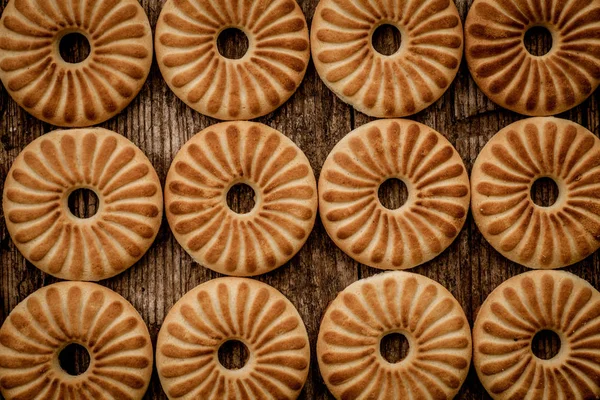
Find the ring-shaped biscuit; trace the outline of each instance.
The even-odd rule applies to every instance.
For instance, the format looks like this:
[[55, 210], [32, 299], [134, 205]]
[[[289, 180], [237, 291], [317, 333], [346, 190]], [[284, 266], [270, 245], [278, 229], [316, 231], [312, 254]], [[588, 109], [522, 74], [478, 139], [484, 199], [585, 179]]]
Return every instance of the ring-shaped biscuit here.
[[[494, 135], [479, 154], [473, 166], [471, 178], [472, 190], [472, 210], [475, 222], [486, 239], [495, 249], [511, 260], [530, 268], [541, 269], [559, 268], [582, 260], [600, 247], [600, 183], [598, 179], [600, 172], [600, 140], [585, 128], [571, 121], [550, 117], [535, 117], [516, 122], [504, 128]], [[555, 203], [546, 207], [535, 204], [531, 196], [532, 185], [540, 178], [550, 178], [557, 184], [559, 192]]]
[[[459, 303], [448, 290], [438, 283], [424, 276], [402, 271], [393, 271], [360, 280], [345, 288], [329, 305], [322, 320], [317, 341], [317, 355], [320, 371], [329, 389], [336, 399], [453, 399], [467, 376], [471, 359], [471, 335], [468, 321]], [[397, 363], [388, 362], [381, 353], [380, 344], [387, 335], [401, 333], [409, 343], [408, 355]]]
[[[12, 310], [0, 329], [0, 389], [4, 399], [47, 399], [96, 398], [120, 400], [138, 400], [143, 398], [151, 378], [153, 362], [152, 342], [147, 327], [139, 314], [130, 303], [118, 294], [109, 289], [93, 283], [79, 282], [60, 282], [37, 290]], [[64, 348], [74, 343], [87, 349], [90, 360], [88, 368], [79, 375], [72, 375], [61, 367], [59, 356]]]
[[[481, 90], [493, 101], [503, 107], [522, 114], [534, 116], [555, 115], [578, 105], [592, 93], [600, 83], [600, 64], [597, 41], [600, 28], [600, 0], [585, 1], [569, 0], [562, 1], [546, 0], [525, 1], [521, 0], [474, 0], [465, 21], [465, 33], [466, 59], [472, 76]], [[531, 54], [525, 46], [526, 33], [533, 27], [545, 27], [552, 35], [552, 46], [548, 53], [539, 56]]]
[[[321, 79], [338, 97], [359, 111], [374, 117], [401, 117], [419, 112], [439, 99], [447, 89], [456, 75], [462, 58], [463, 46], [463, 31], [459, 14], [452, 0], [417, 0], [382, 2], [372, 2], [365, 0], [320, 0], [312, 20], [311, 39], [311, 49], [315, 66]], [[382, 25], [392, 25], [401, 32], [401, 45], [393, 55], [380, 54], [372, 45], [373, 32]]]
[[[468, 176], [460, 155], [441, 134], [422, 124], [408, 120], [391, 119], [371, 122], [356, 129], [344, 137], [332, 150], [323, 166], [319, 180], [319, 208], [322, 222], [329, 236], [344, 252], [359, 262], [379, 269], [407, 269], [431, 260], [447, 248], [460, 232], [467, 216], [470, 198]], [[408, 199], [401, 207], [393, 210], [386, 208], [378, 197], [379, 187], [389, 179], [400, 179], [407, 187]]]
[[[35, 117], [57, 126], [80, 127], [98, 124], [121, 112], [140, 91], [149, 73], [152, 61], [152, 34], [148, 18], [137, 0], [84, 0], [80, 1], [56, 0], [52, 2], [44, 0], [10, 0], [3, 12], [0, 21], [0, 79], [13, 99]], [[78, 33], [86, 37], [90, 45], [90, 55], [80, 63], [70, 63], [64, 60], [60, 54], [59, 45], [64, 35]]]
[[[223, 120], [248, 120], [267, 114], [279, 107], [295, 92], [304, 77], [310, 56], [308, 29], [303, 12], [295, 0], [268, 0], [264, 1], [242, 0], [167, 0], [157, 21], [155, 45], [158, 64], [165, 80], [173, 92], [190, 107], [203, 114]], [[217, 47], [217, 40], [222, 31], [235, 27], [245, 34], [248, 40], [248, 49], [240, 59], [232, 59], [221, 55]]]
[[[600, 357], [600, 293], [586, 281], [570, 273], [562, 271], [531, 271], [516, 276], [504, 282], [491, 293], [480, 308], [473, 329], [474, 365], [480, 380], [494, 400], [519, 399], [553, 400], [558, 399], [594, 399], [600, 397], [600, 365], [596, 362]], [[551, 331], [558, 335], [560, 346], [558, 353], [549, 359], [540, 358], [535, 355], [532, 346], [535, 335], [542, 331]]]
[[[209, 127], [192, 137], [177, 153], [168, 172], [165, 187], [165, 203], [167, 219], [176, 239], [189, 254], [203, 266], [227, 275], [248, 276], [262, 274], [281, 266], [297, 253], [306, 241], [313, 227], [317, 211], [317, 195], [316, 182], [310, 163], [302, 151], [289, 139], [279, 132], [263, 124], [252, 122], [223, 122]], [[255, 206], [248, 213], [237, 213], [227, 206], [227, 193], [236, 184], [244, 184], [253, 189], [255, 196]]]
[[[38, 138], [23, 149], [12, 165], [4, 185], [3, 206], [7, 229], [17, 248], [30, 262], [45, 272], [62, 279], [95, 281], [112, 277], [128, 268], [141, 258], [154, 241], [161, 224], [163, 207], [161, 185], [153, 166], [143, 152], [126, 138], [114, 132], [98, 128], [53, 131]], [[77, 189], [91, 190], [99, 198], [96, 213], [88, 218], [78, 218], [69, 210], [68, 197]]]
[[[227, 277], [211, 280], [196, 287], [182, 297], [169, 312], [158, 335], [156, 361], [161, 384], [169, 399], [252, 399], [297, 399], [308, 376], [310, 353], [308, 334], [301, 318], [293, 304], [275, 288], [252, 279]], [[239, 369], [229, 369], [220, 363], [218, 356], [220, 347], [228, 341], [238, 341], [246, 346], [249, 354], [245, 364]]]

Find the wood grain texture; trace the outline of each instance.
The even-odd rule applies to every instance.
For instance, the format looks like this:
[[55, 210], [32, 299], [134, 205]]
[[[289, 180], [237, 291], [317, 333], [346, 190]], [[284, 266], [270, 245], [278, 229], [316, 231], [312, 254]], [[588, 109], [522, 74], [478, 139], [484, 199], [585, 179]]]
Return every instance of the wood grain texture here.
[[[320, 319], [327, 305], [341, 289], [360, 278], [377, 274], [379, 270], [360, 265], [336, 248], [318, 220], [306, 244], [292, 260], [281, 268], [256, 278], [277, 288], [296, 306], [306, 325], [311, 341], [312, 363], [308, 381], [301, 395], [300, 399], [332, 399], [320, 377], [314, 352]], [[199, 114], [188, 107], [169, 90], [154, 61], [149, 77], [140, 93], [124, 111], [100, 126], [121, 133], [140, 147], [154, 165], [163, 184], [171, 161], [181, 146], [194, 134], [217, 121]], [[144, 318], [154, 342], [164, 318], [172, 305], [185, 293], [199, 284], [219, 275], [195, 263], [177, 243], [164, 220], [155, 243], [141, 260], [126, 272], [100, 283], [116, 291], [130, 301]], [[349, 131], [374, 119], [354, 111], [324, 86], [311, 63], [301, 87], [281, 108], [257, 120], [283, 132], [306, 153], [317, 176], [330, 150]], [[471, 324], [485, 297], [503, 281], [527, 269], [504, 258], [487, 244], [469, 215], [465, 226], [454, 243], [437, 258], [411, 271], [430, 277], [449, 289], [462, 305]], [[469, 172], [479, 151], [498, 130], [523, 117], [497, 107], [482, 94], [470, 77], [464, 59], [457, 77], [445, 94], [431, 106], [410, 118], [425, 124], [444, 134], [460, 153]], [[26, 262], [10, 239], [2, 216], [0, 220], [0, 324], [17, 304], [36, 289], [58, 281]], [[11, 164], [20, 151], [35, 138], [56, 128], [33, 118], [17, 105], [0, 84], [0, 192]], [[600, 134], [600, 94], [597, 90], [592, 96], [575, 109], [558, 115], [581, 124], [596, 135]], [[600, 260], [597, 253], [566, 269], [587, 280], [596, 288], [600, 288]], [[472, 369], [457, 399], [489, 399]], [[140, 0], [154, 28], [164, 0]], [[166, 399], [155, 371], [146, 399]], [[299, 1], [310, 26], [317, 0]], [[457, 0], [457, 7], [464, 23], [471, 0]], [[0, 0], [0, 13], [9, 1]]]

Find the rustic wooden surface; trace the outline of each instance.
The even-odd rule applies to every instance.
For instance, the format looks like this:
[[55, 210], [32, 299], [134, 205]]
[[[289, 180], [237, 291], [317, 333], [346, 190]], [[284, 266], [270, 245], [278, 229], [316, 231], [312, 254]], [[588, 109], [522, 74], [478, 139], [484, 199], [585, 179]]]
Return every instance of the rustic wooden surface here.
[[[314, 353], [320, 318], [325, 308], [338, 292], [357, 279], [375, 274], [381, 271], [360, 265], [336, 248], [318, 220], [305, 246], [289, 263], [274, 271], [256, 278], [277, 288], [292, 301], [302, 315], [311, 339], [312, 363], [309, 377], [300, 399], [332, 399], [320, 376]], [[137, 98], [120, 115], [100, 125], [124, 135], [138, 145], [154, 165], [163, 183], [171, 161], [178, 150], [192, 135], [217, 121], [194, 112], [170, 92], [154, 62], [149, 78]], [[155, 342], [162, 321], [172, 305], [185, 293], [196, 285], [219, 276], [194, 262], [177, 244], [165, 220], [155, 243], [141, 261], [119, 276], [99, 283], [118, 292], [131, 302], [144, 318]], [[282, 132], [293, 140], [307, 155], [317, 176], [330, 150], [347, 132], [373, 119], [352, 110], [325, 87], [310, 63], [304, 81], [294, 96], [276, 111], [258, 120]], [[438, 281], [450, 290], [462, 305], [471, 324], [479, 307], [487, 295], [501, 282], [527, 269], [505, 259], [489, 246], [469, 216], [464, 228], [454, 243], [436, 259], [412, 270]], [[470, 76], [463, 60], [458, 76], [442, 98], [426, 110], [410, 117], [443, 133], [457, 148], [469, 171], [479, 151], [495, 132], [512, 122], [523, 117], [495, 106], [479, 90]], [[0, 223], [0, 322], [4, 321], [9, 312], [28, 295], [38, 288], [58, 281], [25, 261], [11, 241], [2, 217]], [[30, 116], [14, 102], [0, 84], [0, 191], [12, 161], [23, 148], [35, 138], [55, 128]], [[558, 116], [580, 123], [598, 135], [600, 131], [600, 92], [596, 92], [579, 107]], [[600, 263], [597, 253], [567, 269], [592, 283], [596, 288], [600, 287]], [[489, 399], [472, 369], [457, 399]], [[156, 22], [164, 0], [141, 0], [153, 27]], [[166, 399], [155, 371], [146, 399]], [[309, 24], [318, 0], [299, 1]], [[457, 6], [464, 21], [471, 0], [457, 0]], [[0, 0], [0, 13], [8, 1]], [[540, 196], [549, 195], [545, 189]]]

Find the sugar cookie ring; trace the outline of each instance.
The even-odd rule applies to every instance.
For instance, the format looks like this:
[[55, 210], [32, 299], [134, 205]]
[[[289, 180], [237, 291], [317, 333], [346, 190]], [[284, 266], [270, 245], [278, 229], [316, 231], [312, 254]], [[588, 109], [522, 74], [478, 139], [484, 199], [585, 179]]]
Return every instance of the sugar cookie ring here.
[[[243, 120], [256, 118], [271, 112], [283, 104], [296, 90], [304, 77], [310, 56], [308, 30], [303, 12], [294, 0], [237, 1], [233, 0], [216, 1], [212, 0], [168, 0], [163, 8], [156, 26], [156, 51], [158, 64], [165, 80], [173, 92], [190, 107], [203, 114], [223, 120]], [[222, 56], [217, 48], [217, 39], [222, 31], [229, 28], [238, 28], [248, 37], [248, 49], [241, 59], [233, 59]]]
[[[450, 245], [460, 231], [465, 221], [469, 205], [469, 181], [463, 162], [455, 149], [441, 134], [422, 124], [407, 120], [379, 120], [364, 125], [351, 132], [334, 147], [323, 166], [319, 180], [319, 206], [322, 222], [329, 236], [345, 253], [363, 264], [382, 269], [402, 269], [411, 268], [434, 258]], [[381, 204], [378, 195], [379, 186], [391, 178], [402, 179], [408, 190], [408, 200], [399, 208], [392, 211]]]
[[[585, 128], [571, 121], [549, 117], [537, 117], [518, 121], [499, 131], [482, 150], [475, 161], [472, 172], [472, 210], [475, 222], [486, 239], [495, 249], [511, 260], [530, 268], [559, 268], [582, 260], [600, 247], [600, 205], [598, 176], [600, 172], [600, 140]], [[547, 207], [536, 205], [531, 198], [531, 188], [537, 179], [547, 176], [556, 182], [560, 193], [555, 203]]]
[[[377, 117], [398, 117], [414, 114], [426, 108], [442, 96], [458, 72], [463, 50], [463, 30], [458, 12], [452, 0], [435, 0], [396, 2], [372, 2], [361, 0], [321, 0], [316, 9], [312, 23], [311, 36], [311, 47], [314, 64], [321, 79], [339, 98], [365, 114]], [[401, 46], [394, 54], [386, 56], [374, 49], [371, 42], [374, 30], [384, 24], [395, 26], [400, 31], [402, 40]]]
[[[522, 114], [537, 116], [558, 114], [583, 102], [600, 84], [600, 61], [598, 56], [597, 43], [600, 20], [598, 16], [599, 0], [584, 1], [566, 0], [560, 2], [543, 0], [522, 1], [518, 0], [474, 0], [465, 21], [465, 34], [466, 58], [471, 74], [479, 87], [491, 100], [503, 107]], [[544, 27], [552, 34], [552, 47], [548, 53], [538, 56], [529, 53], [524, 44], [525, 34], [531, 27]]]
[[[327, 308], [320, 327], [317, 344], [317, 355], [320, 371], [329, 389], [336, 399], [369, 399], [373, 398], [400, 399], [453, 399], [467, 376], [471, 359], [471, 335], [467, 319], [459, 303], [442, 285], [424, 276], [394, 270], [355, 282], [342, 291]], [[408, 355], [398, 363], [390, 363], [381, 355], [380, 344], [383, 338], [392, 333], [400, 333], [409, 341]]]
[[[94, 283], [76, 282], [60, 282], [40, 289], [29, 296], [12, 311], [0, 329], [0, 390], [5, 399], [57, 399], [80, 398], [126, 399], [131, 400], [142, 399], [151, 378], [153, 361], [153, 354], [150, 336], [142, 318], [129, 302], [113, 291]], [[68, 344], [77, 343], [86, 349], [90, 357], [89, 369], [79, 375], [71, 375], [60, 367], [59, 355]]]
[[[13, 99], [35, 117], [54, 125], [77, 127], [94, 125], [109, 119], [125, 108], [140, 91], [149, 73], [152, 60], [152, 35], [148, 18], [137, 0], [86, 0], [80, 1], [58, 0], [51, 2], [39, 0], [10, 0], [3, 12], [0, 22], [0, 79]], [[91, 47], [89, 57], [78, 63], [65, 62], [59, 53], [59, 43], [64, 36], [76, 32], [86, 37]]]
[[[538, 399], [543, 400], [566, 399], [594, 399], [600, 397], [600, 367], [597, 361], [600, 357], [598, 343], [600, 339], [600, 293], [584, 280], [570, 273], [559, 271], [530, 271], [507, 280], [495, 289], [484, 302], [478, 314], [473, 329], [474, 355], [474, 365], [480, 380], [493, 399]], [[554, 357], [549, 359], [538, 358], [532, 351], [532, 342], [536, 333], [546, 330], [554, 331], [560, 339], [560, 349]]]
[[[157, 368], [162, 386], [169, 399], [288, 399], [292, 400], [297, 398], [307, 378], [310, 361], [310, 353], [308, 335], [302, 320], [292, 303], [276, 289], [266, 284], [250, 279], [229, 277], [212, 280], [196, 287], [181, 298], [169, 312], [158, 335], [157, 346]], [[240, 341], [248, 347], [249, 358], [241, 369], [228, 369], [221, 364], [218, 357], [219, 348], [228, 341]]]
[[[251, 122], [225, 122], [208, 127], [189, 140], [176, 155], [169, 170], [165, 186], [165, 202], [167, 218], [176, 239], [193, 258], [203, 266], [224, 274], [242, 276], [258, 275], [272, 270], [282, 265], [298, 252], [305, 242], [313, 227], [317, 210], [317, 198], [316, 183], [310, 163], [302, 151], [289, 139], [279, 132], [263, 124]], [[255, 192], [255, 205], [249, 213], [239, 214], [229, 208], [226, 199], [229, 189], [237, 184], [247, 184]]]
[[[157, 234], [162, 220], [162, 193], [157, 174], [146, 156], [131, 142], [119, 134], [100, 128], [55, 131], [41, 136], [26, 147], [15, 160], [4, 183], [3, 208], [8, 231], [20, 252], [38, 268], [59, 278], [73, 280], [99, 280], [111, 277], [130, 267], [148, 250]], [[79, 218], [72, 214], [68, 206], [69, 194], [80, 188], [91, 190], [97, 195], [99, 203], [96, 214], [89, 218]]]

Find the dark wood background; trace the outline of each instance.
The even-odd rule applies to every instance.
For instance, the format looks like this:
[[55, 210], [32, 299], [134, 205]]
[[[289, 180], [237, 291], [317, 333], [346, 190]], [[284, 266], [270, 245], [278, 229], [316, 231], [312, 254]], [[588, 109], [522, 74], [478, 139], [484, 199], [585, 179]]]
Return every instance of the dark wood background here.
[[[314, 353], [320, 318], [327, 305], [341, 290], [354, 281], [381, 272], [357, 263], [334, 246], [317, 218], [315, 227], [306, 244], [290, 262], [275, 271], [255, 278], [273, 286], [287, 296], [298, 309], [307, 327], [311, 342], [312, 363], [309, 377], [300, 399], [332, 399], [319, 373]], [[171, 161], [178, 150], [195, 133], [217, 121], [191, 110], [168, 89], [154, 61], [149, 78], [137, 98], [119, 115], [100, 125], [126, 136], [145, 152], [155, 167], [163, 183]], [[146, 321], [154, 342], [168, 309], [183, 295], [197, 285], [220, 275], [197, 264], [177, 244], [165, 220], [154, 244], [140, 262], [122, 274], [100, 283], [118, 292], [131, 302]], [[342, 137], [353, 129], [372, 120], [339, 100], [321, 81], [311, 63], [301, 86], [288, 102], [272, 113], [257, 120], [283, 132], [307, 154], [317, 177], [330, 150]], [[488, 294], [503, 281], [528, 269], [505, 259], [488, 245], [469, 216], [464, 228], [454, 243], [436, 259], [412, 270], [436, 280], [449, 289], [462, 305], [471, 324], [479, 307]], [[498, 130], [523, 117], [500, 108], [487, 99], [474, 83], [463, 60], [457, 77], [443, 97], [430, 107], [410, 118], [423, 123], [441, 132], [452, 142], [462, 157], [469, 171], [479, 151]], [[58, 281], [25, 261], [10, 239], [3, 218], [0, 218], [0, 323], [4, 320], [10, 311], [36, 289]], [[12, 161], [26, 145], [39, 136], [56, 128], [30, 116], [14, 102], [0, 84], [0, 192]], [[571, 111], [558, 115], [581, 124], [596, 134], [600, 133], [599, 94], [597, 90], [586, 102]], [[591, 282], [596, 288], [600, 287], [600, 263], [597, 253], [566, 269]], [[457, 399], [489, 399], [472, 369]], [[140, 0], [154, 28], [164, 0]], [[166, 399], [155, 370], [146, 399]], [[299, 1], [309, 26], [318, 0]], [[457, 6], [464, 22], [471, 0], [457, 0]], [[383, 46], [391, 46], [394, 38], [383, 38]], [[544, 38], [536, 38], [536, 44], [544, 46]], [[0, 13], [8, 1], [0, 0]], [[550, 196], [545, 188], [540, 193], [541, 197]], [[86, 199], [81, 199], [82, 207], [87, 205]], [[240, 203], [248, 200], [241, 194]]]

